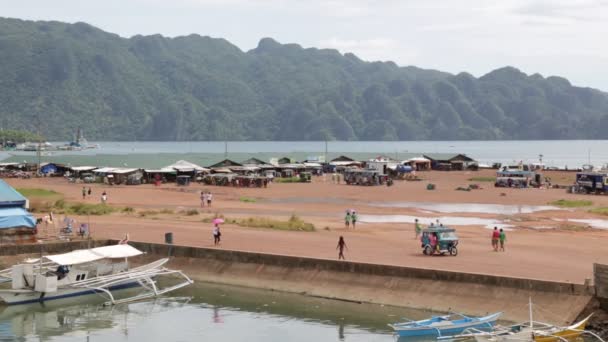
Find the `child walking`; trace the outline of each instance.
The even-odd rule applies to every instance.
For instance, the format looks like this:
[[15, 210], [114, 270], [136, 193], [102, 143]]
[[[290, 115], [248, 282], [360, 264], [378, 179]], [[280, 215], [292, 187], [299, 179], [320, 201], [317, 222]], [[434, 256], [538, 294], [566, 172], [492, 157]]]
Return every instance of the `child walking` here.
[[350, 225], [351, 219], [351, 215], [350, 211], [347, 210], [346, 212], [345, 219], [345, 227], [348, 231]]
[[499, 236], [500, 246], [500, 250], [504, 252], [505, 250], [506, 233], [504, 232], [502, 228], [501, 227]]

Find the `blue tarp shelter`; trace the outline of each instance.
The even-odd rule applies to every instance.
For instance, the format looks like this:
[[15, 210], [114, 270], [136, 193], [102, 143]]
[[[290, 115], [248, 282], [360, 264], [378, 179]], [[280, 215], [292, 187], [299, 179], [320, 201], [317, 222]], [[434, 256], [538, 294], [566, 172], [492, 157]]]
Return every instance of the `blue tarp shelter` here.
[[0, 209], [0, 229], [23, 228], [36, 228], [36, 219], [28, 212], [24, 209], [19, 207], [8, 208], [4, 207]]
[[2, 180], [0, 180], [0, 208], [11, 207], [20, 207], [25, 208], [28, 206], [28, 202], [26, 198], [5, 182]]
[[50, 174], [57, 173], [58, 171], [58, 169], [56, 165], [51, 163], [45, 165], [40, 168], [40, 172], [43, 174]]

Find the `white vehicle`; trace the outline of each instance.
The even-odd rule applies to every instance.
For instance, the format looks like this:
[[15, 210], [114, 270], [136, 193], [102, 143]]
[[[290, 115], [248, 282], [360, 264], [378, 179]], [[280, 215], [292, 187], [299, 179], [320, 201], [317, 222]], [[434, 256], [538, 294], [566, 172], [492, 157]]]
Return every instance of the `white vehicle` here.
[[[5, 270], [0, 271], [0, 281], [10, 284], [10, 288], [0, 288], [0, 299], [9, 305], [24, 304], [42, 302], [64, 298], [98, 293], [107, 299], [107, 305], [155, 297], [191, 284], [194, 282], [181, 271], [168, 269], [163, 266], [168, 262], [167, 257], [145, 265], [133, 268], [129, 267], [128, 258], [141, 255], [144, 253], [126, 244], [122, 244], [74, 251], [62, 254], [44, 256], [39, 259], [31, 259]], [[141, 287], [145, 290], [141, 294], [117, 300], [111, 292], [131, 287]], [[162, 276], [172, 276], [181, 280], [177, 284], [164, 288], [159, 287], [157, 279]]]

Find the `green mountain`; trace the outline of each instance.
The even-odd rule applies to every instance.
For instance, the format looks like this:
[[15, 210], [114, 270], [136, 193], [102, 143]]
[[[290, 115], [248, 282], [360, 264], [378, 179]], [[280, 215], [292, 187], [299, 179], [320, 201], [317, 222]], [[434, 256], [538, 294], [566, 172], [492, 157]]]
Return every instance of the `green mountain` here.
[[335, 50], [304, 48], [294, 44], [280, 44], [269, 38], [262, 39], [256, 49], [245, 52], [225, 40], [193, 35], [169, 39], [159, 35], [123, 38], [83, 23], [36, 22], [0, 18], [0, 125], [5, 128], [35, 131], [39, 130], [49, 139], [61, 140], [70, 138], [77, 127], [81, 127], [89, 140], [358, 140], [540, 139], [608, 138], [608, 94], [589, 88], [574, 87], [564, 78], [525, 74], [512, 67], [501, 68], [479, 78], [466, 73], [452, 74], [413, 67], [401, 67], [391, 62], [364, 62], [351, 53], [343, 55]]

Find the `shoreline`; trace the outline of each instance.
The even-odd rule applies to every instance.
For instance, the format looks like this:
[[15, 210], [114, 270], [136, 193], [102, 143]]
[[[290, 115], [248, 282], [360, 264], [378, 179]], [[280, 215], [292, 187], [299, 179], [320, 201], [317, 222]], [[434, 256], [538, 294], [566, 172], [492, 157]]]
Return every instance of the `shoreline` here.
[[[555, 324], [569, 324], [592, 302], [593, 287], [566, 283], [471, 274], [352, 262], [244, 252], [206, 248], [135, 242], [129, 244], [147, 253], [140, 262], [170, 256], [170, 267], [181, 269], [194, 280], [209, 283], [224, 284], [307, 295], [317, 297], [358, 303], [369, 303], [444, 312], [457, 311], [472, 315], [483, 315], [491, 312], [504, 311], [503, 320], [512, 321], [525, 321], [528, 317], [527, 301], [531, 295], [535, 305], [549, 312], [559, 312], [560, 316], [547, 319]], [[58, 253], [76, 249], [117, 243], [111, 239], [44, 244], [45, 253]], [[16, 261], [26, 254], [40, 254], [41, 245], [20, 245], [2, 251], [3, 255], [0, 259], [3, 265]]]

